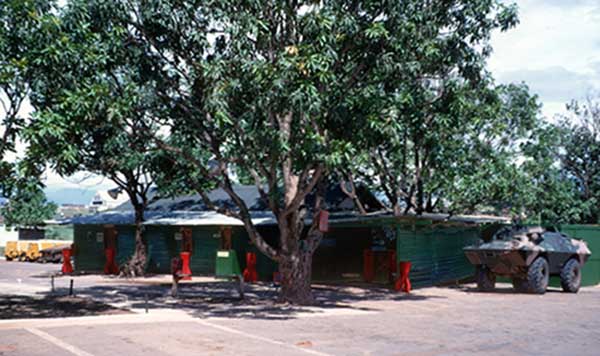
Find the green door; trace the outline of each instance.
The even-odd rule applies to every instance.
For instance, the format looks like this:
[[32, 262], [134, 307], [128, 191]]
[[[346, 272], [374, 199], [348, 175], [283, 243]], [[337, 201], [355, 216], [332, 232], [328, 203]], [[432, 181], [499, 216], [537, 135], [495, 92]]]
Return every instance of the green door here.
[[190, 260], [190, 267], [193, 275], [215, 275], [216, 254], [220, 244], [220, 231], [216, 228], [194, 228], [192, 232], [192, 237], [193, 241], [192, 252]]
[[117, 237], [117, 252], [116, 261], [119, 266], [126, 262], [130, 259], [134, 252], [135, 246], [135, 236], [133, 232], [125, 231], [123, 232], [119, 231]]
[[148, 261], [147, 268], [149, 272], [156, 273], [170, 273], [170, 268], [171, 259], [174, 255], [173, 249], [169, 247], [168, 238], [172, 239], [172, 234], [168, 234], [167, 232], [159, 230], [152, 230], [148, 229], [146, 235], [148, 243]]
[[77, 272], [85, 271], [92, 271], [97, 272], [102, 271], [106, 260], [104, 253], [104, 249], [102, 233], [102, 226], [84, 225], [74, 225], [74, 244], [75, 242], [74, 267]]

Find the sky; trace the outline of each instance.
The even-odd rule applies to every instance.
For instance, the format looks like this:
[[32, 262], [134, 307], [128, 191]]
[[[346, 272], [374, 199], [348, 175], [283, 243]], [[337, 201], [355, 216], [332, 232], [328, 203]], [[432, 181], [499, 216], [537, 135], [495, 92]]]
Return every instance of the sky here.
[[[505, 32], [495, 32], [492, 37], [492, 45], [494, 51], [488, 61], [488, 66], [498, 83], [525, 82], [529, 85], [531, 92], [537, 94], [542, 104], [542, 114], [551, 120], [556, 113], [565, 113], [565, 104], [573, 99], [581, 100], [594, 91], [600, 94], [600, 0], [518, 0], [520, 23], [517, 27]], [[47, 172], [46, 182], [49, 192], [56, 192], [66, 188], [77, 189], [83, 188], [89, 194], [97, 190], [109, 189], [113, 187], [109, 180], [101, 177], [89, 177], [88, 173], [65, 179], [51, 172]]]
[[556, 113], [563, 113], [567, 102], [573, 99], [582, 99], [594, 91], [600, 92], [600, 0], [522, 0], [517, 2], [519, 9], [520, 24], [515, 28], [503, 33], [498, 32], [491, 38], [494, 52], [488, 62], [488, 67], [495, 76], [498, 82], [504, 83], [525, 81], [532, 92], [538, 94], [543, 105], [542, 113], [551, 120]]

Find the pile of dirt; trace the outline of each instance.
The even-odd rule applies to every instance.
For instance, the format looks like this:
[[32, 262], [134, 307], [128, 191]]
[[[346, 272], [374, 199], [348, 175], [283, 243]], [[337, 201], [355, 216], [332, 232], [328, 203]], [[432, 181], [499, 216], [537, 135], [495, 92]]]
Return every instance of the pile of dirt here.
[[0, 319], [44, 318], [69, 317], [104, 315], [124, 314], [131, 313], [130, 311], [113, 307], [109, 305], [86, 298], [63, 296], [48, 296], [44, 297], [16, 296], [0, 296]]

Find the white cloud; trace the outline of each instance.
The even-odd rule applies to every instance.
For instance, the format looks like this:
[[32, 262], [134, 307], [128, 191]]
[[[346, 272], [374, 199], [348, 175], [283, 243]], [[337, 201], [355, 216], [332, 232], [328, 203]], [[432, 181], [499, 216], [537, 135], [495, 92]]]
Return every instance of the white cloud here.
[[519, 2], [520, 23], [516, 28], [504, 33], [496, 32], [491, 40], [495, 51], [489, 60], [489, 67], [500, 82], [518, 82], [525, 81], [531, 88], [533, 92], [538, 94], [544, 106], [543, 113], [550, 118], [558, 110], [563, 113], [565, 103], [573, 99], [582, 99], [590, 90], [600, 88], [600, 0], [523, 0]]
[[553, 66], [542, 69], [521, 69], [512, 71], [500, 72], [497, 78], [502, 82], [518, 82], [523, 81], [527, 83], [532, 91], [548, 102], [568, 102], [570, 99], [583, 97], [588, 93], [595, 89], [595, 84], [593, 78], [594, 75], [583, 74], [573, 71], [568, 70], [560, 66]]
[[79, 188], [97, 190], [107, 190], [116, 187], [115, 183], [104, 177], [92, 174], [88, 172], [80, 172], [68, 177], [62, 177], [54, 172], [50, 169], [48, 169], [44, 178], [44, 182], [47, 187], [58, 188]]

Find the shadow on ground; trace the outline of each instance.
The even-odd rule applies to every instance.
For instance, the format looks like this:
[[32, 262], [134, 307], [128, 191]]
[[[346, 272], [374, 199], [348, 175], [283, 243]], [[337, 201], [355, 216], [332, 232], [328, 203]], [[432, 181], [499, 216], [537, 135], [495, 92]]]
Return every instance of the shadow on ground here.
[[[505, 294], [518, 295], [535, 295], [537, 294], [516, 291], [510, 284], [502, 284], [504, 285], [497, 286], [491, 291], [481, 291], [474, 285], [461, 285], [449, 287], [466, 293], [489, 294], [496, 294], [501, 295]], [[560, 288], [552, 287], [548, 287], [546, 291], [548, 293], [561, 293], [563, 292]]]
[[[241, 300], [236, 283], [225, 281], [214, 282], [189, 282], [180, 284], [178, 298], [171, 298], [170, 293], [171, 284], [119, 284], [94, 286], [75, 290], [76, 295], [92, 298], [97, 301], [125, 307], [149, 310], [163, 308], [182, 310], [194, 316], [203, 317], [243, 318], [284, 320], [298, 317], [301, 314], [321, 314], [333, 309], [342, 310], [373, 311], [378, 309], [359, 306], [356, 302], [388, 300], [400, 302], [405, 301], [419, 301], [434, 298], [446, 298], [438, 296], [427, 296], [411, 294], [398, 294], [386, 288], [344, 288], [337, 286], [314, 286], [314, 292], [317, 304], [311, 307], [294, 306], [277, 302], [278, 290], [270, 284], [264, 283], [258, 283], [245, 286], [245, 298]], [[68, 293], [68, 290], [57, 290], [58, 293]]]
[[102, 315], [121, 314], [130, 313], [126, 310], [117, 308], [101, 302], [92, 300], [88, 298], [83, 298], [63, 296], [48, 296], [42, 297], [20, 296], [0, 296], [0, 319], [42, 318], [68, 317]]

